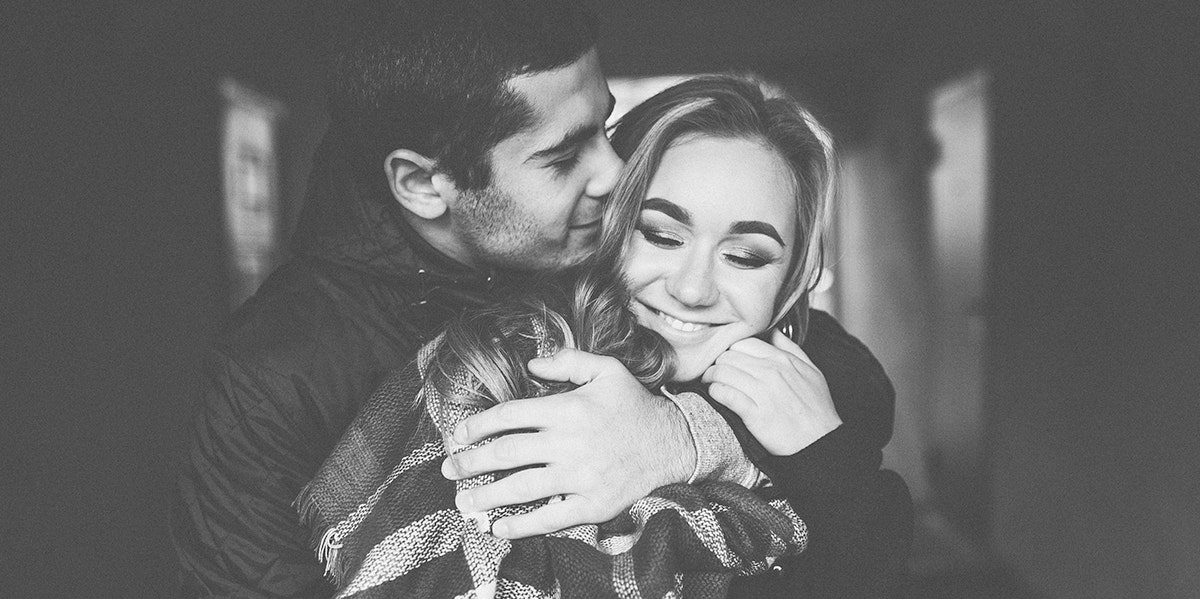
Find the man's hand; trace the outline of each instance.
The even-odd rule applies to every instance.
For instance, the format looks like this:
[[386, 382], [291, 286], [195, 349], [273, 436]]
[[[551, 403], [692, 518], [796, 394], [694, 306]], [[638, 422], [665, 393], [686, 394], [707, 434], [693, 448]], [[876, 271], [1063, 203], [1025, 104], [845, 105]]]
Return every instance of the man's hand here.
[[823, 375], [801, 348], [779, 331], [774, 331], [771, 344], [752, 337], [736, 342], [707, 369], [701, 380], [709, 385], [710, 396], [739, 415], [750, 432], [772, 455], [791, 455], [805, 448], [842, 424]]
[[583, 385], [563, 394], [503, 403], [460, 422], [453, 432], [453, 441], [466, 446], [497, 435], [504, 435], [489, 443], [451, 456], [443, 462], [442, 474], [454, 481], [496, 471], [524, 468], [498, 481], [460, 493], [455, 500], [460, 510], [470, 513], [562, 495], [564, 500], [548, 504], [527, 514], [503, 518], [493, 523], [492, 533], [503, 538], [519, 538], [557, 531], [577, 524], [606, 522], [660, 486], [688, 480], [694, 468], [696, 459], [694, 443], [684, 416], [671, 401], [651, 394], [615, 359], [566, 348], [553, 357], [531, 360], [529, 369], [537, 378]]

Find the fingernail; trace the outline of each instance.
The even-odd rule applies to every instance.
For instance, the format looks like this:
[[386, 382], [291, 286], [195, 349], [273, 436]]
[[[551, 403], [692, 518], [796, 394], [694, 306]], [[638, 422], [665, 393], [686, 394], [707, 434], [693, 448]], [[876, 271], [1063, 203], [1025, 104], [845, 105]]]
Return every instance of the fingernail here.
[[460, 424], [455, 426], [452, 435], [452, 440], [461, 446], [466, 444], [467, 438], [467, 432], [465, 427]]
[[503, 538], [507, 538], [510, 531], [507, 523], [503, 519], [491, 524], [490, 531], [493, 536]]
[[457, 470], [450, 457], [444, 459], [441, 468], [441, 472], [445, 478], [452, 480], [456, 480]]
[[461, 492], [456, 494], [455, 501], [456, 506], [466, 517], [476, 513], [471, 498], [467, 492]]

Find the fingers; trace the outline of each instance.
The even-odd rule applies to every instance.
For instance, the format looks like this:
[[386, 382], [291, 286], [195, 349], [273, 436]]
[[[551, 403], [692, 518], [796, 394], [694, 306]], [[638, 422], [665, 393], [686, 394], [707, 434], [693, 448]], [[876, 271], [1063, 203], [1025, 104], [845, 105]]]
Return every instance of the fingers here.
[[713, 382], [709, 388], [709, 394], [712, 399], [727, 407], [744, 419], [752, 412], [756, 404], [749, 396], [733, 386], [719, 382]]
[[562, 477], [553, 475], [550, 468], [532, 468], [516, 472], [488, 484], [459, 492], [456, 496], [455, 503], [459, 510], [465, 513], [484, 512], [498, 507], [521, 504], [554, 496], [566, 492], [561, 482]]
[[786, 364], [797, 370], [811, 369], [816, 370], [816, 366], [801, 348], [780, 332], [776, 331], [772, 335], [772, 342], [768, 343], [756, 338], [750, 338], [739, 341], [733, 344], [728, 351], [719, 356], [717, 362], [739, 363], [744, 365], [751, 364], [745, 360], [738, 361], [739, 356], [746, 357], [782, 365]]
[[[701, 381], [710, 383], [709, 392], [715, 399], [744, 417], [742, 410], [726, 401], [735, 401], [747, 408], [755, 406], [757, 402], [750, 398], [764, 393], [764, 385], [768, 380], [775, 381], [779, 378], [773, 373], [757, 373], [726, 364], [716, 364], [705, 371]], [[738, 396], [747, 398], [746, 402], [739, 401], [730, 394], [735, 392]]]
[[487, 473], [541, 465], [544, 453], [541, 445], [536, 442], [535, 433], [516, 433], [499, 437], [489, 443], [448, 456], [443, 462], [441, 472], [446, 478], [452, 480], [461, 480]]
[[624, 372], [624, 367], [614, 358], [592, 354], [582, 351], [568, 348], [562, 350], [553, 356], [545, 358], [538, 358], [531, 360], [528, 364], [531, 373], [536, 377], [552, 381], [563, 382], [569, 382], [578, 385], [584, 385], [605, 374], [613, 372], [614, 368]]
[[743, 353], [758, 358], [770, 358], [779, 357], [781, 353], [795, 357], [806, 362], [810, 362], [802, 349], [789, 338], [776, 329], [771, 335], [770, 343], [755, 337], [740, 340], [731, 345], [730, 351]]
[[737, 341], [731, 345], [728, 352], [741, 353], [758, 358], [768, 358], [775, 355], [776, 351], [770, 344], [755, 337], [751, 337]]
[[814, 369], [817, 369], [816, 365], [797, 343], [776, 329], [772, 335], [771, 344], [775, 347], [793, 356]]
[[561, 501], [551, 502], [529, 513], [501, 518], [492, 524], [492, 534], [498, 537], [512, 539], [551, 533], [581, 524], [592, 523], [589, 514], [590, 501], [577, 496], [568, 496]]
[[789, 337], [778, 330], [774, 330], [771, 336], [771, 345], [796, 357], [806, 362], [811, 362], [801, 348]]
[[501, 403], [461, 421], [455, 427], [452, 434], [452, 440], [459, 445], [469, 445], [500, 434], [523, 430], [535, 430], [543, 428], [549, 414], [554, 414], [553, 405], [544, 398], [531, 398]]

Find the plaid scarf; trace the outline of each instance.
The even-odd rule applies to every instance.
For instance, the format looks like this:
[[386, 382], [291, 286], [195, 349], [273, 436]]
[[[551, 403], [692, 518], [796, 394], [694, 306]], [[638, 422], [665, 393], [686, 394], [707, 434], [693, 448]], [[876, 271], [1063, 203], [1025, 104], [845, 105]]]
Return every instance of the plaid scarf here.
[[[338, 586], [338, 597], [498, 597], [531, 598], [554, 597], [724, 597], [734, 576], [764, 572], [777, 558], [802, 551], [807, 543], [806, 527], [783, 498], [768, 500], [741, 486], [723, 482], [668, 485], [657, 490], [605, 524], [578, 526], [548, 535], [511, 541], [489, 535], [490, 521], [544, 506], [545, 501], [497, 509], [484, 514], [461, 514], [454, 505], [455, 492], [494, 481], [491, 474], [453, 483], [439, 473], [454, 424], [481, 409], [445, 401], [433, 384], [425, 384], [427, 369], [442, 337], [423, 347], [413, 364], [393, 374], [368, 401], [320, 470], [296, 501], [303, 520], [313, 531], [317, 553]], [[470, 384], [465, 375], [455, 373], [454, 384]]]

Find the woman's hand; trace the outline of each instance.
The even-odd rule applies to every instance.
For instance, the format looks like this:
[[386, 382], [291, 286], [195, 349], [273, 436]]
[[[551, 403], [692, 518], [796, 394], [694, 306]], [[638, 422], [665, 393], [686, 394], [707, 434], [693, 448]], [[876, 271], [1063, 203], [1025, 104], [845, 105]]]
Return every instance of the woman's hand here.
[[702, 382], [710, 384], [709, 393], [713, 399], [729, 408], [741, 417], [748, 429], [771, 455], [791, 455], [805, 448], [842, 424], [834, 406], [825, 378], [801, 348], [778, 331], [773, 331], [770, 344], [754, 337], [734, 343], [701, 377]]

